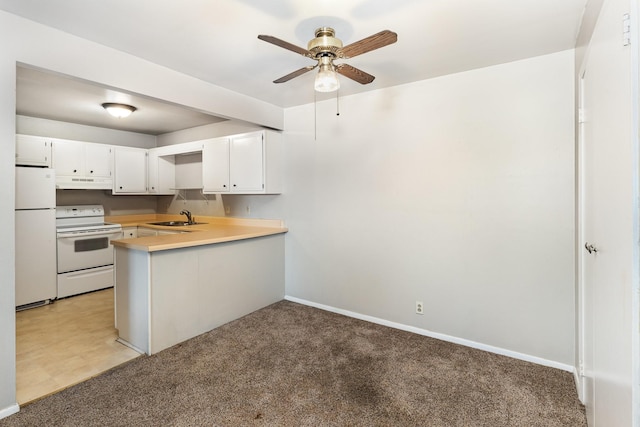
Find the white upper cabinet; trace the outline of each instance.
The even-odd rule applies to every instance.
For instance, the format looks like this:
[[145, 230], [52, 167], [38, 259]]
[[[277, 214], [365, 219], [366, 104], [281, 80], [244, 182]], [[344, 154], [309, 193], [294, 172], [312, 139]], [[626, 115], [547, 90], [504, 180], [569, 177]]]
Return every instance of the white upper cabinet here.
[[80, 141], [55, 140], [53, 151], [54, 160], [53, 164], [58, 177], [65, 176], [84, 176], [85, 163], [84, 156], [84, 149], [85, 143]]
[[230, 191], [229, 158], [229, 138], [224, 138], [217, 138], [205, 141], [203, 145], [202, 159], [203, 165], [202, 169], [203, 193], [221, 193]]
[[112, 155], [113, 149], [111, 145], [87, 143], [85, 146], [85, 172], [88, 177], [109, 178], [112, 176]]
[[114, 148], [115, 153], [114, 158], [114, 176], [113, 194], [147, 194], [147, 150], [138, 148], [118, 146]]
[[264, 134], [261, 132], [257, 134], [250, 134], [232, 137], [230, 142], [229, 165], [231, 191], [244, 193], [251, 192], [263, 192], [265, 184], [264, 181]]
[[16, 165], [51, 167], [52, 147], [52, 139], [43, 137], [27, 135], [16, 135]]
[[205, 141], [203, 148], [203, 193], [261, 194], [281, 194], [283, 185], [282, 170], [282, 159], [283, 153], [282, 138], [279, 133], [271, 131], [259, 131]]
[[157, 149], [150, 149], [148, 152], [148, 191], [150, 194], [163, 195], [172, 195], [176, 193], [175, 176], [175, 155], [160, 155], [161, 151]]
[[53, 144], [53, 167], [56, 171], [56, 187], [62, 189], [112, 189], [112, 157], [113, 149], [110, 145], [68, 140], [54, 139]]
[[283, 186], [283, 146], [281, 133], [269, 130], [264, 130], [235, 135], [208, 139], [147, 149], [25, 135], [16, 135], [16, 165], [51, 166], [56, 170], [56, 189], [111, 189], [114, 195], [141, 194], [164, 195], [175, 195], [179, 189], [202, 189], [202, 193], [255, 194], [281, 194]]

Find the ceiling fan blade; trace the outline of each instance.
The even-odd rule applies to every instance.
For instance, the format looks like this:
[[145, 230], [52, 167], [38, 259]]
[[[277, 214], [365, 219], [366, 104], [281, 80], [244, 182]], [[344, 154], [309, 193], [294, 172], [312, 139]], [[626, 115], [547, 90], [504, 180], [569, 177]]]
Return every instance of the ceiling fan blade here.
[[276, 80], [274, 80], [274, 83], [281, 83], [286, 82], [307, 72], [317, 67], [315, 66], [308, 66], [303, 68], [302, 68], [284, 76]]
[[312, 53], [308, 50], [285, 41], [275, 37], [267, 35], [258, 35], [258, 39], [262, 40], [275, 45], [294, 52], [310, 58], [313, 57]]
[[344, 47], [338, 56], [344, 58], [351, 58], [364, 53], [395, 43], [397, 40], [397, 33], [387, 30], [385, 30]]
[[363, 84], [368, 84], [372, 82], [375, 78], [374, 76], [367, 73], [361, 70], [347, 64], [336, 64], [335, 67], [337, 72], [359, 83]]

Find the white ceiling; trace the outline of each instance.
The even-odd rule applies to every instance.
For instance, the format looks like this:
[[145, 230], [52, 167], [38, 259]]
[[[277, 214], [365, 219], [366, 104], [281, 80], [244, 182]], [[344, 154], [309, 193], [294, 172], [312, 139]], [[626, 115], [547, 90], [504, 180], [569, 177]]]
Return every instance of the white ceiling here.
[[326, 26], [335, 28], [337, 37], [346, 45], [385, 29], [396, 31], [399, 42], [345, 61], [375, 76], [375, 81], [365, 87], [342, 76], [340, 96], [382, 88], [574, 48], [586, 0], [273, 0], [192, 0], [170, 1], [146, 0], [113, 0], [98, 2], [82, 0], [0, 0], [0, 9], [120, 50], [243, 94], [283, 107], [314, 102], [313, 81], [315, 72], [309, 72], [286, 83], [272, 84], [273, 80], [307, 65], [314, 65], [310, 59], [257, 39], [258, 34], [271, 35], [305, 48], [317, 27]]

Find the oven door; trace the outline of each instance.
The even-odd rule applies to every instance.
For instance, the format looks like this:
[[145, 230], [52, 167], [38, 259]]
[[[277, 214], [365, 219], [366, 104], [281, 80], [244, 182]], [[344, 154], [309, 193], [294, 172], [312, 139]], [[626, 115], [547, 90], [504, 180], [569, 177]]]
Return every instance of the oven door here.
[[112, 230], [84, 232], [57, 232], [57, 259], [58, 273], [62, 273], [113, 264], [113, 256], [114, 252], [113, 248], [110, 244], [110, 240], [120, 237], [121, 230]]

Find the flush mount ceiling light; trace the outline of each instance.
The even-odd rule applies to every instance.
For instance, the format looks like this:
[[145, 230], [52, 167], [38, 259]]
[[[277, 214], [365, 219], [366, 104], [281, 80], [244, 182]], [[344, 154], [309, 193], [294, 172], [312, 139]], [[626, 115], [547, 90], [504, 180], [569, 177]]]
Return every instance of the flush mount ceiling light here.
[[115, 117], [120, 118], [128, 117], [130, 114], [136, 110], [136, 107], [130, 105], [117, 103], [102, 103], [102, 107], [106, 109], [108, 113]]
[[359, 69], [344, 63], [334, 64], [333, 60], [347, 59], [395, 43], [397, 39], [397, 33], [385, 30], [344, 47], [342, 41], [335, 37], [334, 29], [327, 27], [320, 27], [315, 32], [315, 38], [309, 41], [306, 49], [269, 35], [258, 35], [259, 39], [318, 61], [316, 65], [307, 66], [286, 75], [274, 81], [274, 83], [283, 83], [301, 75], [318, 67], [319, 71], [316, 77], [314, 87], [317, 92], [330, 92], [338, 90], [340, 86], [337, 77], [338, 73], [363, 85], [371, 83], [375, 77]]

